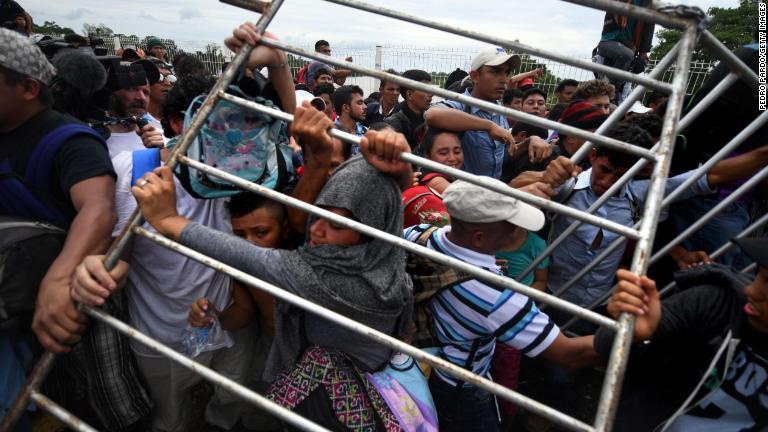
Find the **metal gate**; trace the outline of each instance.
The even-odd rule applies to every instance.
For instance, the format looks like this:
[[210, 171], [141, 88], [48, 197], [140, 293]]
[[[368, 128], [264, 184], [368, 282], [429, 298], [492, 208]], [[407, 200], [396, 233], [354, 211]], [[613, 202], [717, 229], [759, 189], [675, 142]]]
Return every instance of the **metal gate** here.
[[[298, 48], [270, 38], [262, 38], [261, 44], [363, 74], [480, 108], [540, 127], [559, 130], [564, 134], [589, 140], [570, 159], [575, 163], [581, 161], [594, 145], [610, 147], [642, 158], [585, 212], [507, 187], [501, 187], [480, 177], [407, 153], [402, 154], [403, 160], [519, 199], [540, 208], [577, 219], [524, 272], [520, 279], [532, 270], [583, 223], [595, 225], [622, 236], [555, 294], [549, 295], [506, 277], [493, 274], [463, 262], [272, 190], [251, 183], [186, 157], [186, 151], [216, 103], [221, 99], [291, 122], [294, 116], [225, 93], [226, 88], [246, 61], [253, 47], [245, 46], [235, 57], [211, 91], [166, 163], [171, 168], [180, 163], [228, 181], [242, 188], [333, 222], [466, 272], [483, 281], [508, 288], [525, 295], [540, 303], [566, 311], [575, 317], [565, 328], [578, 318], [615, 330], [616, 334], [594, 422], [588, 424], [385, 334], [308, 301], [161, 236], [141, 228], [142, 218], [138, 208], [108, 252], [106, 266], [112, 269], [132, 235], [139, 235], [229, 275], [236, 279], [369, 338], [374, 342], [404, 353], [571, 430], [580, 431], [608, 431], [612, 429], [635, 323], [632, 316], [623, 313], [618, 322], [592, 311], [603, 299], [586, 309], [558, 298], [561, 294], [586, 274], [607, 255], [630, 239], [638, 241], [630, 269], [637, 274], [646, 274], [647, 267], [710, 220], [726, 206], [768, 176], [767, 166], [696, 223], [655, 254], [651, 253], [660, 210], [768, 121], [768, 113], [763, 113], [719, 151], [688, 180], [665, 198], [664, 190], [677, 131], [684, 129], [730, 86], [740, 79], [757, 91], [759, 77], [706, 30], [702, 12], [688, 8], [646, 9], [611, 0], [563, 0], [567, 2], [633, 17], [683, 31], [682, 39], [647, 77], [528, 46], [511, 40], [447, 25], [355, 0], [325, 0], [330, 2], [493, 44], [514, 52], [534, 55], [638, 84], [636, 88], [595, 133], [568, 126], [491, 103]], [[320, 431], [325, 429], [201, 365], [141, 333], [99, 309], [80, 305], [83, 312], [194, 371], [210, 382], [222, 386], [288, 423], [305, 430]], [[601, 135], [620, 120], [633, 102], [641, 98], [647, 88], [670, 94], [660, 140], [653, 149], [648, 150]], [[630, 228], [592, 214], [649, 162], [653, 164], [652, 180], [641, 220]], [[681, 120], [681, 114], [692, 52], [697, 43], [704, 43], [732, 72]], [[34, 368], [24, 389], [4, 418], [0, 431], [10, 431], [30, 400], [74, 429], [81, 431], [94, 430], [38, 391], [55, 360], [55, 355], [47, 351]], [[220, 0], [262, 14], [256, 25], [258, 33], [262, 34], [285, 0]], [[737, 237], [745, 237], [768, 222], [765, 214]], [[334, 129], [330, 134], [342, 140], [359, 143], [359, 137]], [[674, 63], [677, 71], [671, 84], [659, 81], [663, 74]], [[711, 255], [714, 260], [733, 247], [730, 241]]]

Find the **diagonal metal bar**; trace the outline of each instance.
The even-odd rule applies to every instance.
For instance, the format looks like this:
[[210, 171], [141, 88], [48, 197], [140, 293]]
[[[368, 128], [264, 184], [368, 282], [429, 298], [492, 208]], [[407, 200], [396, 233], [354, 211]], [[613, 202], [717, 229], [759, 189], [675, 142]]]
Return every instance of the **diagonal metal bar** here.
[[[558, 424], [576, 431], [595, 431], [592, 427], [576, 419], [555, 410], [539, 402], [475, 374], [463, 368], [381, 332], [333, 311], [317, 305], [303, 298], [241, 271], [164, 237], [138, 227], [134, 229], [137, 234], [228, 275], [247, 285], [255, 287], [293, 305], [333, 322], [368, 338], [377, 343], [409, 355], [417, 360], [423, 361], [466, 382], [502, 397], [526, 409], [554, 420]], [[132, 330], [129, 326], [117, 321], [116, 325]], [[169, 349], [174, 354], [180, 355]]]
[[[189, 369], [212, 383], [222, 387], [249, 402], [269, 412], [284, 421], [303, 430], [323, 432], [328, 432], [327, 429], [316, 424], [238, 383], [222, 375], [161, 343], [116, 318], [97, 308], [83, 306], [82, 310], [89, 316], [106, 324], [128, 337], [158, 352], [178, 364]], [[157, 236], [137, 226], [134, 231], [141, 235], [150, 235]], [[179, 251], [173, 246], [165, 244], [171, 249]]]
[[394, 235], [383, 232], [356, 221], [344, 217], [273, 190], [266, 188], [184, 156], [180, 156], [178, 161], [197, 170], [217, 177], [227, 181], [243, 189], [320, 217], [373, 238], [379, 239], [430, 259], [438, 263], [450, 266], [468, 273], [474, 277], [493, 285], [508, 288], [525, 295], [536, 301], [554, 306], [579, 316], [593, 323], [610, 328], [615, 328], [615, 321], [590, 311], [586, 313], [579, 307], [571, 303], [542, 292], [503, 276], [495, 274], [441, 253], [427, 248]]
[[267, 1], [259, 0], [218, 0], [222, 3], [228, 4], [239, 8], [248, 10], [260, 13], [264, 13], [265, 10], [271, 6], [272, 2], [271, 0]]
[[289, 45], [283, 42], [265, 37], [261, 39], [261, 44], [317, 60], [389, 82], [393, 82], [405, 87], [437, 95], [452, 100], [480, 108], [488, 112], [496, 113], [534, 125], [546, 128], [559, 130], [564, 134], [589, 140], [596, 144], [655, 161], [655, 154], [646, 149], [631, 145], [618, 140], [602, 136], [574, 127], [508, 108], [495, 103], [477, 99], [467, 95], [461, 94], [385, 72], [360, 66], [346, 61], [337, 59]]
[[626, 81], [641, 84], [649, 88], [667, 93], [671, 92], [671, 86], [661, 81], [653, 80], [643, 76], [585, 60], [577, 59], [551, 51], [540, 49], [515, 41], [489, 35], [466, 29], [448, 25], [372, 4], [356, 0], [326, 0], [326, 1], [356, 9], [370, 12], [453, 34], [500, 46], [511, 50], [545, 58], [620, 79]]
[[682, 30], [692, 23], [690, 20], [684, 19], [649, 8], [635, 6], [630, 4], [613, 0], [563, 0], [563, 1], [591, 8], [636, 18], [646, 22], [656, 23], [666, 27]]
[[734, 73], [730, 73], [722, 80], [690, 110], [681, 122], [678, 130], [681, 132], [688, 128], [693, 121], [701, 114], [731, 86], [738, 81], [738, 77]]
[[[662, 204], [664, 208], [668, 207], [683, 192], [702, 176], [706, 174], [713, 166], [740, 146], [743, 142], [764, 125], [768, 122], [768, 111], [761, 114], [714, 155], [704, 164], [697, 169], [695, 174], [683, 183], [664, 199]], [[587, 274], [600, 262], [626, 242], [627, 238], [619, 238], [610, 245], [600, 254], [554, 293], [555, 296], [559, 296], [566, 291]], [[632, 226], [634, 228], [639, 228], [641, 221]]]
[[[646, 89], [643, 85], [638, 85], [630, 94], [595, 132], [597, 134], [603, 134], [611, 127], [618, 122], [622, 120], [625, 113], [634, 101], [641, 99]], [[649, 73], [649, 77], [656, 79], [661, 77], [671, 65], [677, 56], [680, 45], [678, 41], [673, 47], [659, 62], [653, 70]], [[591, 141], [587, 141], [572, 155], [571, 160], [574, 164], [580, 163], [589, 153], [594, 146]], [[645, 159], [637, 162], [645, 165]], [[613, 117], [616, 114], [617, 118]]]
[[71, 428], [73, 430], [80, 432], [97, 432], [97, 430], [92, 427], [38, 391], [33, 391], [31, 394], [31, 400], [35, 402], [39, 408], [48, 412]]
[[[637, 274], [645, 274], [648, 266], [648, 259], [652, 249], [657, 225], [662, 207], [665, 184], [671, 163], [677, 128], [683, 106], [691, 56], [696, 42], [697, 26], [691, 24], [682, 35], [681, 46], [676, 65], [676, 74], [672, 82], [673, 91], [668, 102], [668, 108], [664, 120], [658, 153], [658, 159], [655, 165], [641, 224], [641, 237], [637, 243], [630, 270]], [[616, 334], [607, 366], [596, 417], [595, 428], [599, 431], [611, 431], [619, 401], [621, 387], [629, 356], [633, 335], [635, 316], [623, 312], [619, 318], [619, 329]]]
[[[719, 203], [683, 232], [670, 242], [663, 248], [651, 257], [649, 265], [653, 265], [669, 251], [673, 246], [682, 242], [705, 225], [720, 213], [728, 206], [762, 181], [768, 178], [768, 167], [766, 167], [741, 186], [725, 199]], [[740, 233], [736, 238], [741, 238], [745, 237], [768, 221], [768, 215], [764, 215], [761, 219]], [[610, 297], [613, 290], [610, 290], [590, 304], [586, 309], [593, 310], [606, 302]], [[714, 260], [731, 248], [734, 243], [728, 242], [710, 255], [710, 258]], [[572, 318], [562, 328], [567, 328], [579, 318]], [[664, 294], [669, 287], [669, 285], [660, 291], [660, 295]]]
[[[411, 153], [404, 153], [400, 155], [403, 161], [427, 167], [433, 171], [438, 172], [479, 185], [505, 195], [511, 196], [533, 205], [563, 214], [629, 237], [635, 239], [639, 237], [636, 230], [614, 222], [578, 211], [567, 206], [526, 193], [507, 186], [502, 183], [492, 181], [486, 177], [474, 175], [415, 155]], [[279, 110], [272, 108], [228, 94], [222, 93], [221, 98], [246, 108], [289, 122], [293, 122], [293, 116]], [[333, 136], [346, 141], [359, 144], [361, 138], [337, 129], [332, 129], [328, 132]]]
[[[171, 169], [176, 163], [176, 155], [184, 154], [215, 105], [218, 92], [215, 90], [224, 90], [234, 78], [240, 69], [245, 63], [253, 47], [246, 44], [233, 59], [201, 107], [183, 136], [178, 146], [174, 149], [166, 163]], [[38, 390], [41, 383], [50, 372], [55, 361], [56, 355], [49, 351], [45, 351], [25, 383], [25, 388], [16, 399], [0, 424], [0, 432], [10, 431], [22, 414], [27, 405], [32, 392]], [[130, 217], [129, 221], [110, 247], [106, 254], [105, 265], [106, 269], [113, 269], [129, 242], [132, 234], [132, 227], [140, 225], [143, 220], [138, 207]], [[257, 32], [262, 35], [266, 28], [282, 5], [284, 0], [272, 0], [271, 5], [261, 16], [256, 24]]]
[[721, 42], [709, 31], [705, 30], [701, 36], [702, 43], [715, 52], [716, 56], [729, 66], [732, 72], [736, 74], [756, 91], [759, 89], [759, 79], [756, 73], [752, 70]]

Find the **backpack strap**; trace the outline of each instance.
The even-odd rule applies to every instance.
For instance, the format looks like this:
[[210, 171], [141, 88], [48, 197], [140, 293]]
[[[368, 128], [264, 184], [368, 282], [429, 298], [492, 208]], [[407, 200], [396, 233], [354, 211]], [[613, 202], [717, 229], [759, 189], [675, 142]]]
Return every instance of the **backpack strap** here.
[[85, 125], [79, 124], [66, 124], [55, 129], [42, 138], [29, 159], [27, 166], [25, 180], [27, 184], [42, 191], [48, 192], [48, 188], [54, 156], [61, 146], [74, 136], [81, 135], [87, 135], [97, 140], [106, 148], [106, 143], [100, 134], [93, 129]]
[[[420, 234], [418, 238], [416, 239], [416, 243], [422, 246], [426, 247], [429, 240], [429, 239], [435, 231], [439, 229], [439, 227], [432, 226]], [[421, 196], [423, 195], [418, 195]]]

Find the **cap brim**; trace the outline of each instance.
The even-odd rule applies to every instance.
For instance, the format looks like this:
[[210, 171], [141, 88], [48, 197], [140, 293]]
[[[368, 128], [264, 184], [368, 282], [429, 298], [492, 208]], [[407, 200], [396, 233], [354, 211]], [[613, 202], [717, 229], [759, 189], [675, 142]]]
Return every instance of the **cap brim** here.
[[533, 232], [541, 230], [545, 223], [545, 217], [543, 212], [539, 209], [521, 201], [517, 203], [519, 207], [515, 215], [506, 219], [507, 222]]
[[499, 55], [492, 60], [485, 63], [484, 65], [489, 66], [497, 66], [509, 63], [511, 68], [514, 69], [518, 68], [521, 64], [521, 59], [519, 55], [513, 54], [505, 54], [503, 55]]
[[753, 259], [758, 266], [763, 267], [768, 267], [768, 238], [745, 238], [743, 239], [735, 239], [733, 240], [749, 257]]

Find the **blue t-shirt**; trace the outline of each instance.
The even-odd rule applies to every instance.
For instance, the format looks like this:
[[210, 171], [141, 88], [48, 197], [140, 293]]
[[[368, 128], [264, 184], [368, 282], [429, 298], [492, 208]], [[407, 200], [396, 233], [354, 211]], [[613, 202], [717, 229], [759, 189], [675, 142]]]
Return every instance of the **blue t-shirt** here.
[[[528, 231], [526, 240], [520, 248], [513, 251], [499, 252], [495, 255], [497, 259], [505, 259], [507, 262], [507, 269], [506, 276], [513, 278], [517, 278], [529, 264], [535, 260], [547, 247], [546, 243], [540, 236]], [[520, 282], [526, 285], [531, 286], [534, 280], [534, 272], [529, 272], [527, 276]], [[549, 264], [549, 258], [546, 258], [536, 266], [536, 270], [546, 269]]]

